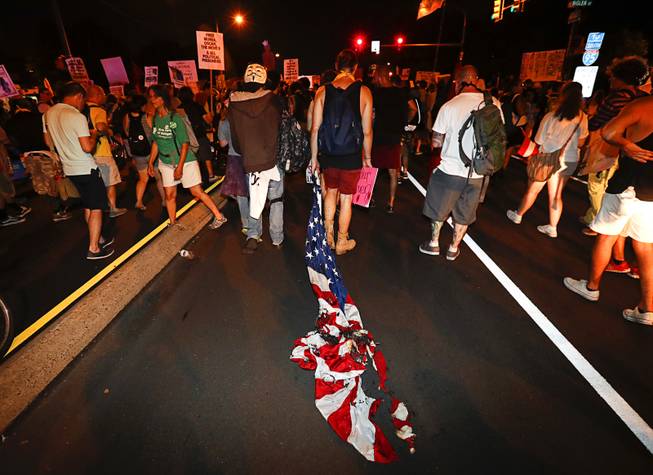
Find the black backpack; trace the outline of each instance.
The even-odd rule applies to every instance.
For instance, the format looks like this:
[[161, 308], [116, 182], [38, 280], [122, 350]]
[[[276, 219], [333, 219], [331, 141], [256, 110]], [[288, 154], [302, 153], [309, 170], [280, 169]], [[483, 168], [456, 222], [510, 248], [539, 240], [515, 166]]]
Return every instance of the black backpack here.
[[320, 153], [329, 156], [340, 156], [360, 153], [363, 140], [363, 132], [360, 111], [360, 94], [361, 82], [355, 82], [345, 90], [340, 90], [331, 85], [327, 85], [323, 114], [323, 120], [319, 130], [318, 139], [318, 146]]
[[129, 113], [129, 133], [128, 140], [130, 148], [132, 154], [138, 156], [149, 156], [151, 148], [150, 144], [148, 140], [142, 123], [143, 115], [139, 115], [138, 117], [134, 117]]
[[285, 108], [282, 113], [279, 131], [277, 150], [278, 165], [288, 173], [294, 173], [305, 168], [310, 158], [310, 143], [308, 133], [302, 129], [296, 118]]
[[[506, 133], [499, 108], [493, 103], [491, 95], [487, 92], [483, 92], [484, 99], [483, 106], [471, 112], [469, 117], [465, 122], [459, 132], [459, 155], [465, 166], [470, 168], [470, 176], [473, 171], [482, 176], [490, 176], [503, 167], [506, 149]], [[471, 158], [465, 154], [462, 143], [464, 135], [471, 126], [473, 130], [474, 138], [474, 150]]]

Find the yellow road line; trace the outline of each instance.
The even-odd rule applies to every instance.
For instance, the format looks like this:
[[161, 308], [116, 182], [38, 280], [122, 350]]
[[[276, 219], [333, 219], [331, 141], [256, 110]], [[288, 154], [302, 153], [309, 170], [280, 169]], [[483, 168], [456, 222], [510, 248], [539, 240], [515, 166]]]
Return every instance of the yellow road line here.
[[[169, 218], [126, 251], [59, 303], [22, 332], [14, 338], [11, 346], [5, 356], [8, 355], [24, 343], [47, 324], [55, 318], [97, 284], [112, 272], [119, 267], [151, 241], [168, 226]], [[185, 213], [193, 207], [198, 201], [194, 199], [176, 212], [177, 219]], [[209, 186], [205, 191], [208, 193], [214, 190], [224, 180], [224, 176], [217, 181]]]

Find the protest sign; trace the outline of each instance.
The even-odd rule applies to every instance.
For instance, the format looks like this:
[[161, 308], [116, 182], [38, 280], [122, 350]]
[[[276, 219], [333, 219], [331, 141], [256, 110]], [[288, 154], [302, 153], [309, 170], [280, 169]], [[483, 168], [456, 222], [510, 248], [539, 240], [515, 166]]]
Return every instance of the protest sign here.
[[578, 66], [575, 70], [573, 81], [582, 84], [582, 95], [586, 98], [591, 97], [593, 90], [596, 78], [598, 71], [598, 66]]
[[70, 57], [65, 60], [66, 64], [72, 80], [79, 82], [86, 87], [91, 83], [84, 63], [82, 58], [76, 57]]
[[0, 65], [0, 98], [11, 97], [18, 95], [17, 89], [4, 65]]
[[109, 87], [110, 94], [114, 95], [117, 98], [121, 98], [125, 97], [124, 92], [124, 86], [122, 85], [114, 85]]
[[523, 53], [520, 75], [520, 80], [530, 79], [534, 81], [562, 81], [562, 68], [564, 61], [565, 53], [565, 49]]
[[188, 86], [198, 81], [198, 76], [195, 61], [193, 60], [180, 60], [176, 61], [168, 61], [168, 65], [171, 81], [176, 89], [184, 86]]
[[158, 66], [145, 66], [144, 84], [146, 88], [154, 85], [158, 84]]
[[296, 58], [292, 59], [284, 59], [284, 80], [288, 82], [292, 83], [298, 80], [299, 76], [299, 60]]
[[121, 57], [113, 57], [109, 58], [101, 59], [101, 63], [110, 86], [111, 85], [128, 84], [129, 81], [125, 67]]
[[223, 36], [221, 33], [202, 31], [196, 31], [198, 62], [198, 67], [201, 69], [218, 70], [225, 71], [224, 48]]
[[351, 203], [367, 208], [369, 208], [378, 172], [378, 168], [370, 167], [363, 167], [361, 171], [356, 190]]
[[409, 68], [404, 68], [401, 70], [401, 74], [400, 76], [403, 81], [407, 81], [409, 78], [411, 69]]

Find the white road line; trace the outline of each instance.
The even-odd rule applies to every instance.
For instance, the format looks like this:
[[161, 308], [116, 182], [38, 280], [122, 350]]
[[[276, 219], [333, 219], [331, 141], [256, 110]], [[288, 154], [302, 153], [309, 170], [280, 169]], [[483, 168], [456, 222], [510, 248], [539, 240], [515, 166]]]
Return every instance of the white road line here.
[[[464, 236], [464, 241], [467, 245], [508, 292], [526, 312], [535, 323], [568, 360], [641, 442], [649, 452], [653, 454], [653, 430], [607, 381], [568, 340], [564, 336], [539, 309], [469, 235]], [[422, 195], [426, 196], [426, 189], [409, 173], [408, 178]]]

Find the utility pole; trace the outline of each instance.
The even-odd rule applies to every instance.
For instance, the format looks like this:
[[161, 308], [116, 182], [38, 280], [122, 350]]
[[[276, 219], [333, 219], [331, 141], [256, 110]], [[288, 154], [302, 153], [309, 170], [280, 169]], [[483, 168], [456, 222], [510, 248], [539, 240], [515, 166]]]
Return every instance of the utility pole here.
[[61, 41], [67, 57], [72, 57], [70, 46], [65, 28], [57, 0], [51, 0], [52, 9], [59, 32]]

